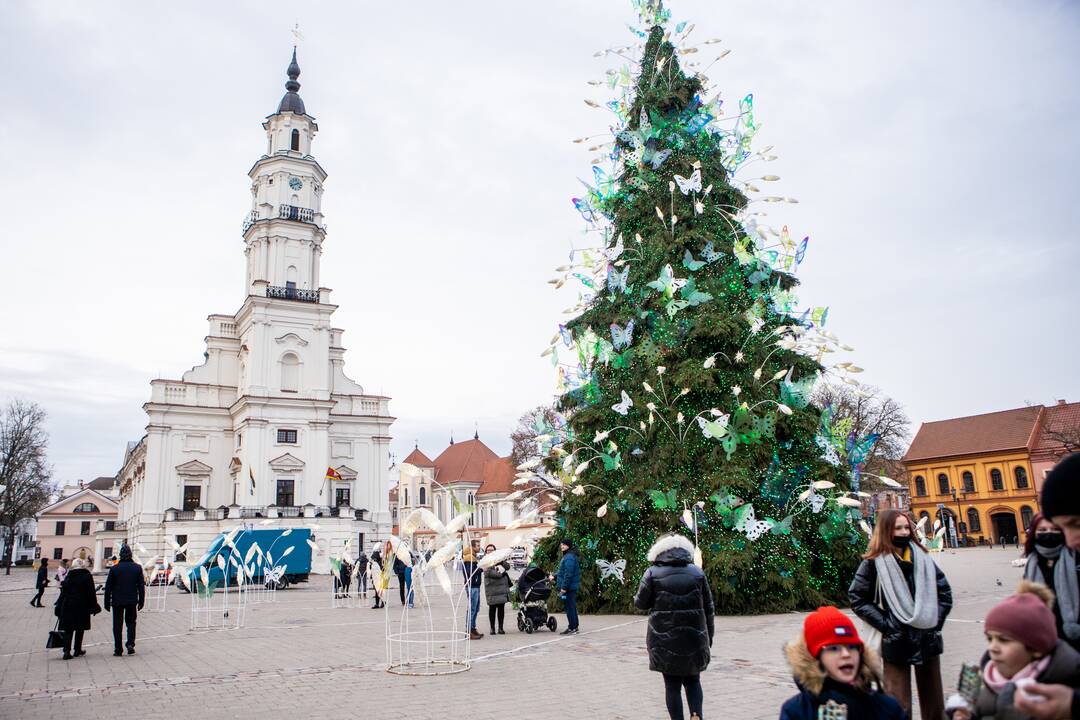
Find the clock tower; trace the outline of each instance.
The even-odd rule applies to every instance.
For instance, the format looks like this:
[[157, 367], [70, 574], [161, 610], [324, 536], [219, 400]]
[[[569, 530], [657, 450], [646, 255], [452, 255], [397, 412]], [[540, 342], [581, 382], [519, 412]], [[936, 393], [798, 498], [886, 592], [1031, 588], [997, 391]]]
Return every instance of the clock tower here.
[[287, 70], [286, 94], [282, 98], [275, 113], [267, 117], [263, 125], [267, 135], [267, 152], [250, 168], [252, 208], [243, 225], [246, 261], [246, 282], [245, 295], [265, 292], [253, 286], [258, 282], [265, 283], [271, 295], [294, 299], [317, 299], [320, 280], [319, 266], [326, 230], [321, 209], [321, 200], [326, 173], [312, 155], [312, 144], [318, 128], [315, 118], [307, 114], [304, 103], [298, 94], [300, 70], [294, 48], [291, 62]]

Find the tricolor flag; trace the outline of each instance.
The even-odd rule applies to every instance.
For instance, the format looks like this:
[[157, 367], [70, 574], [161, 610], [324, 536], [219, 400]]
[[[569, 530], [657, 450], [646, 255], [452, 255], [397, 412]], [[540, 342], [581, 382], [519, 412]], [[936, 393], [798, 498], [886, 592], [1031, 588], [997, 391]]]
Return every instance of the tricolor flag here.
[[333, 467], [328, 467], [326, 472], [325, 479], [332, 480], [342, 480], [341, 476]]
[[253, 468], [249, 466], [250, 490], [251, 495], [254, 495], [256, 487], [254, 473]]

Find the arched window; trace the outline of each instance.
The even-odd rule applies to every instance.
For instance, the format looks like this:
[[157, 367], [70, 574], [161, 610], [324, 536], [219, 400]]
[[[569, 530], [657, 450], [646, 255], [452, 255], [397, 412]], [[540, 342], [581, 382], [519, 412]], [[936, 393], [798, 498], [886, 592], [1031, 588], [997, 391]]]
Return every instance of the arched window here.
[[949, 494], [949, 480], [947, 474], [942, 473], [937, 476], [939, 487], [939, 494]]
[[996, 468], [990, 471], [992, 490], [998, 491], [1004, 489], [1003, 477], [1001, 471]]
[[88, 502], [84, 502], [77, 506], [72, 512], [79, 513], [96, 513], [100, 512], [99, 508], [95, 504]]
[[1021, 507], [1021, 521], [1025, 532], [1030, 532], [1031, 528], [1031, 524], [1033, 517], [1033, 511], [1031, 507], [1025, 505]]
[[1014, 469], [1014, 473], [1017, 489], [1024, 489], [1028, 488], [1028, 477], [1025, 468], [1021, 467], [1017, 467]]
[[[469, 506], [473, 506], [475, 502], [474, 496], [471, 492], [467, 494], [467, 503]], [[475, 525], [475, 517], [474, 513], [470, 513], [468, 521], [469, 525]]]
[[291, 133], [291, 151], [300, 151], [300, 134], [298, 129], [293, 129]]
[[927, 521], [924, 525], [924, 529], [929, 533], [931, 523], [930, 520], [930, 516], [929, 512], [924, 510], [925, 511], [920, 512], [919, 517], [920, 521], [924, 519]]
[[427, 504], [426, 492], [426, 488], [422, 485], [419, 490], [419, 505], [423, 506]]
[[281, 390], [285, 392], [297, 392], [299, 379], [299, 359], [296, 354], [290, 352], [285, 354], [280, 361], [281, 367]]
[[976, 508], [972, 507], [967, 512], [969, 532], [974, 533], [981, 532], [981, 523], [978, 511]]
[[297, 287], [298, 273], [296, 266], [291, 265], [287, 268], [286, 275], [286, 287], [290, 289], [294, 289]]
[[975, 485], [973, 475], [970, 471], [965, 471], [962, 473], [963, 491], [969, 493], [975, 493]]
[[409, 496], [408, 489], [406, 486], [403, 490], [403, 500], [402, 505], [406, 507], [410, 506], [409, 505]]
[[920, 475], [915, 477], [915, 492], [917, 496], [926, 496], [927, 494], [925, 479]]

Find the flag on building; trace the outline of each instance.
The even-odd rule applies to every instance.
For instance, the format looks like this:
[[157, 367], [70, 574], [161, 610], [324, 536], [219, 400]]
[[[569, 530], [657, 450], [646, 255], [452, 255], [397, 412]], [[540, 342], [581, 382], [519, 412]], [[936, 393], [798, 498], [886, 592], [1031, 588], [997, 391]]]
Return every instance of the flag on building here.
[[332, 480], [342, 480], [341, 476], [333, 467], [328, 467], [326, 473], [325, 479]]
[[254, 495], [256, 487], [254, 473], [253, 468], [249, 466], [250, 489], [251, 495]]

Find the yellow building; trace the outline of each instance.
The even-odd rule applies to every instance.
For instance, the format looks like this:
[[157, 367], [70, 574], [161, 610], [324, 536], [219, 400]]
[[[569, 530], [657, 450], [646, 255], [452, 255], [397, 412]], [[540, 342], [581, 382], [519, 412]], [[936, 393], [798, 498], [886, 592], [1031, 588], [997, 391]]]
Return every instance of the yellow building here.
[[989, 541], [1023, 542], [1032, 517], [1038, 510], [1038, 500], [1031, 463], [1031, 452], [1039, 438], [1042, 405], [922, 424], [903, 460], [908, 479], [912, 513], [916, 518], [929, 517], [927, 533], [939, 520], [947, 527], [950, 541], [981, 543]]

